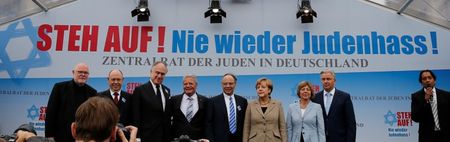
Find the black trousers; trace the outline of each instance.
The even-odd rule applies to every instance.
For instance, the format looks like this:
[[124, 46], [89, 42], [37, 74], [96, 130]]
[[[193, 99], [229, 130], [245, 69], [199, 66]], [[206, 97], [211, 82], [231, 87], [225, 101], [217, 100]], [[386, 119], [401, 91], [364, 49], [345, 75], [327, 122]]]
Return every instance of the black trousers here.
[[[450, 141], [449, 136], [449, 134], [444, 131], [434, 131], [430, 132], [426, 134], [419, 134], [419, 142], [448, 142]], [[428, 135], [429, 136], [424, 136], [424, 135]]]
[[228, 133], [228, 137], [230, 142], [242, 142], [242, 137], [240, 137], [235, 133], [236, 134]]
[[304, 142], [304, 139], [302, 134], [301, 137], [300, 142]]

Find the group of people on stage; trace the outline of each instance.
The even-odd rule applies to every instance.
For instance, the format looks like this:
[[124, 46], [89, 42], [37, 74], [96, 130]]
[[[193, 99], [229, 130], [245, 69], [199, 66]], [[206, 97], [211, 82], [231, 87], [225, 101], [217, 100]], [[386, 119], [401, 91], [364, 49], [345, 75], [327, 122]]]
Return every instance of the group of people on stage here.
[[[284, 114], [282, 103], [271, 97], [274, 86], [271, 80], [267, 78], [261, 78], [256, 81], [255, 88], [258, 98], [249, 102], [235, 93], [238, 78], [234, 74], [228, 73], [223, 76], [221, 82], [223, 92], [216, 96], [209, 98], [196, 92], [198, 84], [196, 76], [192, 75], [183, 76], [183, 93], [171, 97], [170, 88], [162, 84], [168, 71], [167, 66], [164, 62], [155, 62], [151, 68], [149, 81], [135, 88], [133, 95], [121, 90], [124, 79], [123, 73], [116, 69], [110, 71], [108, 75], [109, 89], [99, 93], [87, 84], [89, 73], [88, 65], [81, 63], [77, 64], [73, 70], [73, 80], [56, 83], [53, 89], [48, 102], [46, 116], [45, 136], [53, 138], [57, 141], [67, 142], [81, 139], [73, 134], [76, 117], [77, 108], [92, 96], [101, 96], [108, 99], [117, 106], [117, 110], [120, 114], [119, 124], [130, 125], [128, 128], [134, 131], [139, 131], [135, 135], [143, 142], [169, 142], [184, 135], [201, 142], [334, 142], [356, 142], [356, 124], [354, 110], [350, 94], [335, 88], [336, 76], [334, 72], [330, 70], [321, 71], [320, 76], [323, 90], [319, 92], [314, 92], [312, 84], [307, 81], [300, 82], [296, 88], [299, 99], [287, 108], [287, 115]], [[420, 103], [413, 106], [413, 120], [419, 122], [422, 130], [425, 124], [434, 120], [433, 118], [422, 114], [432, 113], [424, 105], [423, 98], [430, 97], [430, 92], [437, 92], [427, 86], [434, 88], [434, 84], [428, 83], [422, 92], [422, 96], [413, 97], [413, 104]], [[440, 130], [448, 130], [446, 121], [442, 120]], [[106, 141], [118, 140], [112, 132]], [[92, 125], [102, 124], [105, 119], [99, 119], [94, 121]], [[445, 119], [449, 115], [441, 111], [439, 119]], [[442, 98], [438, 89], [438, 96], [432, 99]], [[85, 137], [81, 140], [90, 140]], [[448, 99], [444, 103], [449, 104]], [[421, 77], [420, 81], [425, 82]]]

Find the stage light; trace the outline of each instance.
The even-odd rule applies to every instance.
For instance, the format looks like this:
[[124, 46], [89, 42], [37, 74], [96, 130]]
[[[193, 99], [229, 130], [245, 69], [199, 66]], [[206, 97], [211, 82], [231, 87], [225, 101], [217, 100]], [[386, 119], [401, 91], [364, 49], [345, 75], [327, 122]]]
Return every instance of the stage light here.
[[311, 8], [310, 0], [302, 0], [301, 5], [299, 4], [299, 0], [298, 1], [298, 3], [297, 3], [299, 11], [298, 11], [296, 15], [297, 19], [300, 18], [302, 23], [313, 23], [313, 16], [316, 17], [317, 17], [317, 13]]
[[205, 11], [205, 15], [204, 13], [205, 18], [210, 17], [210, 23], [222, 23], [222, 16], [226, 18], [226, 13], [220, 6], [220, 0], [213, 0], [211, 1], [210, 2], [210, 6], [206, 12]]
[[133, 17], [137, 16], [137, 20], [138, 22], [145, 21], [149, 21], [150, 13], [148, 6], [148, 0], [140, 0], [139, 3], [139, 5], [133, 10], [131, 12], [132, 17]]

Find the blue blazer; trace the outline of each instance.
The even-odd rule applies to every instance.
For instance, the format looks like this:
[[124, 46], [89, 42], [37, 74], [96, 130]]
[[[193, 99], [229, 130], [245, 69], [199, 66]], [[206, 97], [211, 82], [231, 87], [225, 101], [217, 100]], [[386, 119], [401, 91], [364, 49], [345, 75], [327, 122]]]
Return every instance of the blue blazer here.
[[326, 113], [324, 105], [323, 96], [323, 90], [317, 93], [313, 101], [321, 105], [324, 118], [326, 138], [328, 142], [356, 142], [356, 123], [354, 111], [352, 102], [349, 94], [340, 90], [335, 89], [335, 91], [328, 115]]
[[287, 123], [288, 138], [288, 142], [299, 142], [302, 134], [305, 142], [326, 142], [325, 135], [325, 131], [324, 120], [322, 114], [322, 110], [320, 105], [311, 101], [307, 106], [303, 116], [302, 116], [300, 108], [299, 102], [288, 105], [290, 106], [288, 110], [286, 123]]

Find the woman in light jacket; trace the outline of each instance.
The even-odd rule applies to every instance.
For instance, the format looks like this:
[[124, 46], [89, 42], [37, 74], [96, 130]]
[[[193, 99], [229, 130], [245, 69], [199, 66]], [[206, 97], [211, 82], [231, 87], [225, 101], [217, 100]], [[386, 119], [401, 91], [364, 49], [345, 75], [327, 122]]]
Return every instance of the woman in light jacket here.
[[297, 85], [297, 94], [299, 98], [300, 98], [298, 102], [289, 105], [289, 109], [288, 110], [286, 124], [287, 122], [288, 140], [290, 142], [326, 142], [325, 135], [325, 129], [323, 116], [322, 111], [320, 104], [315, 103], [310, 100], [315, 97], [312, 87], [311, 83], [303, 81]]
[[283, 111], [282, 104], [278, 101], [271, 99], [270, 95], [273, 89], [273, 86], [271, 80], [264, 78], [259, 78], [256, 83], [256, 91], [258, 95], [258, 99], [254, 100], [248, 104], [245, 117], [243, 135], [243, 142], [287, 142], [286, 127], [285, 119]]

